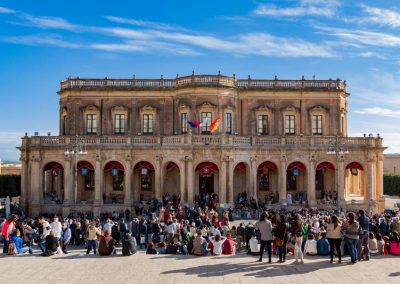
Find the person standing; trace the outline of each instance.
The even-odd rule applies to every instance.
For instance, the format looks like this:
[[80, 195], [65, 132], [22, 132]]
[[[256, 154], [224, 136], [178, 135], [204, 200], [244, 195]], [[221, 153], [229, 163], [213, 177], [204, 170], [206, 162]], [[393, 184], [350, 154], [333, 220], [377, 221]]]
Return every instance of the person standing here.
[[10, 237], [12, 233], [16, 226], [17, 215], [12, 214], [7, 220], [3, 222], [2, 229], [3, 245], [3, 253], [6, 254], [8, 253], [8, 246], [10, 241]]
[[330, 250], [330, 262], [333, 263], [334, 250], [336, 249], [339, 261], [337, 262], [341, 263], [341, 233], [342, 225], [337, 216], [333, 215], [331, 219], [331, 223], [328, 224], [327, 229], [327, 238], [329, 242]]
[[71, 239], [71, 231], [67, 223], [64, 222], [62, 225], [62, 232], [61, 247], [64, 254], [67, 254], [67, 247]]
[[51, 227], [48, 221], [42, 216], [39, 220], [40, 229], [39, 227], [40, 238], [38, 242], [38, 246], [44, 254], [45, 250], [45, 248], [46, 238], [49, 234], [51, 230]]
[[365, 260], [369, 261], [370, 257], [369, 246], [369, 225], [370, 221], [368, 217], [364, 215], [366, 214], [364, 210], [359, 210], [358, 215], [359, 216], [358, 220], [361, 230], [360, 228], [359, 236], [359, 240], [357, 244], [358, 258], [359, 262], [362, 258], [362, 249], [364, 246], [364, 250]]
[[88, 235], [87, 239], [88, 241], [87, 248], [87, 252], [85, 253], [89, 254], [92, 249], [93, 249], [95, 255], [97, 252], [97, 248], [98, 244], [97, 239], [99, 235], [101, 235], [100, 231], [98, 229], [95, 225], [95, 223], [96, 222], [92, 221], [89, 226], [88, 229]]
[[57, 216], [53, 218], [53, 221], [50, 226], [51, 226], [51, 228], [54, 232], [54, 237], [59, 241], [61, 240], [62, 228], [62, 226]]
[[289, 225], [286, 221], [286, 216], [282, 214], [282, 215], [278, 216], [277, 214], [277, 223], [275, 231], [275, 240], [278, 251], [279, 257], [279, 262], [285, 262], [286, 254], [286, 248], [288, 237]]
[[346, 231], [345, 236], [346, 243], [349, 250], [350, 255], [352, 264], [357, 262], [358, 255], [357, 250], [357, 242], [359, 239], [359, 231], [360, 227], [358, 222], [355, 219], [355, 215], [352, 211], [348, 215], [348, 221], [344, 223], [344, 227]]
[[262, 262], [263, 252], [264, 254], [265, 247], [267, 247], [268, 256], [269, 260], [268, 262], [271, 263], [272, 248], [271, 246], [273, 238], [272, 231], [272, 225], [271, 221], [267, 219], [267, 213], [262, 211], [259, 222], [257, 222], [255, 227], [260, 231], [260, 255], [259, 262]]
[[242, 248], [242, 244], [245, 239], [245, 229], [242, 222], [241, 222], [236, 231], [236, 241], [238, 250], [241, 250]]

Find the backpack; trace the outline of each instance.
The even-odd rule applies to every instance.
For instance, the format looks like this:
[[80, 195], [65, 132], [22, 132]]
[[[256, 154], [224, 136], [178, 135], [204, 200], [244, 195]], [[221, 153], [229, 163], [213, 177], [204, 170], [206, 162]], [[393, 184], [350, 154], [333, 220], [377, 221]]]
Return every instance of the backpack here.
[[131, 243], [129, 239], [126, 239], [122, 241], [122, 255], [125, 256], [129, 256], [133, 254], [133, 249]]
[[14, 242], [10, 243], [9, 242], [8, 249], [8, 255], [17, 255], [17, 251], [16, 246]]

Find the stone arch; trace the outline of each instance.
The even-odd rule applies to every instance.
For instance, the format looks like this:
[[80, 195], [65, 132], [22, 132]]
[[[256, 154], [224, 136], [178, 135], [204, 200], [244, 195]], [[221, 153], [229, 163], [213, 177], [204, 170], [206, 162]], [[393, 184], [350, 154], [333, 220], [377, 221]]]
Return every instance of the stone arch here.
[[139, 193], [140, 201], [147, 200], [155, 196], [155, 190], [156, 186], [155, 181], [155, 170], [162, 170], [156, 168], [153, 163], [146, 160], [140, 160], [135, 163], [133, 169], [133, 181], [135, 190]]
[[77, 201], [84, 202], [93, 202], [95, 198], [95, 171], [93, 163], [86, 160], [80, 160], [77, 164], [78, 175], [77, 186]]
[[304, 204], [307, 199], [307, 169], [304, 163], [300, 161], [296, 160], [288, 164], [286, 171], [287, 197], [286, 196], [288, 205], [292, 204], [292, 202], [298, 204]]
[[345, 198], [352, 199], [356, 200], [365, 198], [367, 196], [366, 187], [366, 175], [365, 166], [360, 162], [356, 161], [352, 161], [346, 165], [345, 170]]
[[278, 167], [276, 163], [269, 160], [268, 161], [264, 161], [260, 163], [257, 167], [257, 196], [259, 200], [263, 200], [267, 202], [271, 202], [272, 203], [277, 201], [276, 197], [279, 191], [278, 188], [278, 184], [279, 176]]
[[111, 160], [104, 164], [103, 173], [103, 192], [102, 197], [104, 203], [121, 203], [124, 201], [125, 183], [125, 168], [123, 164], [115, 160]]
[[334, 164], [329, 161], [322, 161], [317, 164], [315, 174], [315, 181], [316, 199], [322, 199], [326, 202], [330, 202], [334, 200], [337, 193], [336, 192], [336, 186], [335, 188], [336, 181], [335, 172], [335, 168]]
[[62, 163], [55, 161], [50, 161], [45, 163], [42, 169], [42, 179], [43, 183], [42, 196], [44, 203], [52, 203], [61, 204], [64, 199], [64, 166]]

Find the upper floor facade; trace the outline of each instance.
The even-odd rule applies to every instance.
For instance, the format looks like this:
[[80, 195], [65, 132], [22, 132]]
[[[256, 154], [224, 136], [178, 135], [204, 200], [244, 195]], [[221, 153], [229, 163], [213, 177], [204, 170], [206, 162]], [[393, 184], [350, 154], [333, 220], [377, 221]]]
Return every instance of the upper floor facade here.
[[[60, 97], [60, 136], [170, 136], [186, 134], [201, 135], [210, 135], [210, 124], [219, 117], [219, 127], [212, 135], [226, 136], [285, 137], [300, 136], [304, 137], [347, 136], [347, 95], [345, 82], [340, 80], [277, 80], [254, 80], [250, 78], [242, 80], [222, 75], [198, 75], [194, 75], [169, 79], [93, 79], [69, 78], [61, 82]], [[204, 121], [204, 125], [196, 129], [191, 128], [187, 121]]]

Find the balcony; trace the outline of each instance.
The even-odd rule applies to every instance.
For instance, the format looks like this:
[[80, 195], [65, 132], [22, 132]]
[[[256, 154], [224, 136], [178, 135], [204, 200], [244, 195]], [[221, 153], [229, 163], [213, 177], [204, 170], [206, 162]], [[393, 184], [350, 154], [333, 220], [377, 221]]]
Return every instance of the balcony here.
[[127, 90], [144, 89], [154, 90], [171, 89], [196, 86], [206, 86], [215, 87], [217, 86], [242, 89], [275, 90], [314, 90], [337, 91], [342, 91], [346, 92], [346, 82], [338, 79], [334, 80], [281, 80], [276, 79], [270, 80], [236, 79], [236, 77], [232, 77], [220, 75], [194, 75], [190, 76], [178, 77], [175, 79], [135, 79], [111, 79], [107, 78], [103, 79], [92, 79], [68, 78], [60, 83], [60, 91], [75, 89], [86, 89], [90, 90], [107, 89], [123, 89]]
[[[163, 136], [139, 136], [135, 135], [129, 136], [79, 136], [80, 142], [89, 147], [93, 146], [112, 147], [132, 147], [155, 146], [171, 147], [198, 146], [210, 146], [251, 147], [284, 147], [288, 148], [299, 147], [322, 147], [327, 148], [335, 140], [334, 136], [315, 137], [309, 136], [297, 136], [293, 137], [273, 136], [249, 136], [227, 135], [196, 135], [187, 134], [183, 135]], [[22, 138], [22, 148], [27, 147], [65, 147], [76, 139], [74, 136], [33, 136]], [[382, 139], [373, 137], [344, 137], [341, 142], [350, 148], [361, 147], [382, 147]]]

